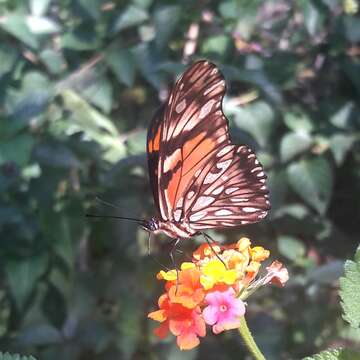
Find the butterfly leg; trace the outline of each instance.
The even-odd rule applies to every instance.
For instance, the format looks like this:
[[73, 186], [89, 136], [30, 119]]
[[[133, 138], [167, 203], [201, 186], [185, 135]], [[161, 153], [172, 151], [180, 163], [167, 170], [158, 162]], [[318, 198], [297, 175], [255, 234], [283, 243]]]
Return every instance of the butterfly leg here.
[[211, 237], [207, 234], [203, 232], [204, 233], [202, 233], [207, 243], [216, 257], [223, 263], [226, 269], [227, 269], [227, 266], [223, 260], [216, 252], [213, 247], [211, 243], [216, 244], [218, 243]]
[[175, 253], [177, 249], [176, 248], [176, 247], [180, 241], [180, 238], [178, 238], [174, 240], [169, 254], [172, 264], [176, 271], [177, 276], [176, 277], [176, 289], [175, 294], [177, 293], [178, 287], [179, 271], [176, 262]]
[[156, 259], [156, 257], [151, 254], [151, 238], [152, 234], [153, 233], [149, 232], [148, 243], [148, 256], [156, 263], [162, 268], [166, 270], [166, 271], [170, 271], [170, 268], [169, 268]]

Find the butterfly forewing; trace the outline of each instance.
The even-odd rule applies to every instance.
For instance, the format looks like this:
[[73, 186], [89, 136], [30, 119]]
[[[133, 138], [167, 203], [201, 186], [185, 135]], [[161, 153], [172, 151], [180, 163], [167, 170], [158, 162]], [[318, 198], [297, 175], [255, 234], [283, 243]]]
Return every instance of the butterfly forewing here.
[[225, 92], [225, 80], [214, 64], [201, 60], [189, 68], [176, 83], [165, 105], [156, 115], [149, 130], [147, 147], [149, 170], [154, 197], [161, 215], [162, 221], [187, 224], [198, 230], [209, 228], [235, 226], [258, 221], [265, 216], [269, 206], [265, 184], [265, 176], [261, 166], [252, 152], [245, 146], [236, 146], [231, 143], [228, 130], [228, 123], [222, 111], [222, 102]]

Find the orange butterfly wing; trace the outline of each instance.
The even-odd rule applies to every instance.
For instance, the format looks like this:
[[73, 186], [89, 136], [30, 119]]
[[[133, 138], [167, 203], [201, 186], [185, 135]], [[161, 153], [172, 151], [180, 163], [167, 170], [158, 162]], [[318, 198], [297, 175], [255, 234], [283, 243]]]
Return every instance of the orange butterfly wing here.
[[[263, 172], [254, 155], [244, 146], [236, 148], [231, 143], [228, 132], [228, 123], [222, 111], [222, 102], [225, 92], [225, 80], [215, 65], [203, 60], [191, 66], [177, 81], [166, 103], [154, 118], [148, 133], [148, 158], [150, 177], [155, 201], [163, 221], [190, 223], [193, 228], [200, 229], [214, 227], [234, 226], [248, 222], [254, 222], [265, 216], [269, 205]], [[227, 194], [228, 189], [237, 187], [233, 194]], [[247, 202], [246, 207], [241, 202], [239, 196], [243, 196], [243, 203]], [[223, 191], [219, 191], [223, 185]]]

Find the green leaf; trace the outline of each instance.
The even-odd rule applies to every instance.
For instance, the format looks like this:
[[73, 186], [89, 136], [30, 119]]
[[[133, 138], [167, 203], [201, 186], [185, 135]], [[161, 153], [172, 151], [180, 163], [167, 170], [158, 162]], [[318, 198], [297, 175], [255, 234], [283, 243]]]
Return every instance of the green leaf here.
[[358, 247], [355, 256], [354, 261], [348, 259], [345, 263], [345, 272], [344, 277], [340, 278], [340, 289], [339, 293], [341, 298], [341, 305], [343, 309], [343, 317], [352, 327], [356, 328], [360, 328], [360, 304], [359, 300], [360, 288], [360, 247]]
[[124, 11], [119, 14], [113, 23], [109, 31], [113, 34], [130, 27], [138, 25], [142, 23], [148, 19], [148, 12], [143, 9], [133, 5], [129, 5]]
[[28, 25], [26, 21], [25, 15], [23, 15], [12, 13], [14, 14], [8, 14], [2, 17], [0, 23], [0, 27], [18, 39], [25, 44], [33, 48], [37, 49], [39, 45], [37, 37], [33, 34]]
[[69, 89], [62, 92], [62, 96], [64, 101], [64, 108], [70, 111], [71, 113], [72, 122], [70, 131], [73, 133], [83, 131], [88, 138], [97, 142], [102, 148], [104, 152], [103, 156], [106, 161], [115, 162], [125, 155], [125, 145], [120, 141], [120, 137], [118, 131], [111, 121], [91, 106], [77, 94]]
[[[0, 165], [9, 162], [15, 162], [19, 166], [23, 166], [27, 164], [30, 158], [32, 148], [34, 144], [34, 138], [30, 135], [26, 133], [22, 134], [14, 137], [6, 141], [2, 141], [0, 144]], [[16, 151], [13, 150], [16, 149]]]
[[330, 118], [330, 122], [334, 125], [340, 128], [345, 129], [350, 125], [353, 115], [356, 111], [356, 108], [354, 103], [351, 101], [349, 101], [344, 104], [336, 111], [332, 114]]
[[223, 56], [225, 55], [228, 50], [230, 46], [231, 42], [229, 37], [225, 35], [217, 35], [215, 36], [209, 37], [203, 42], [201, 51], [202, 53], [207, 55], [212, 54], [217, 54]]
[[17, 49], [15, 47], [6, 45], [7, 44], [0, 44], [0, 60], [1, 58], [0, 67], [0, 78], [7, 73], [14, 69], [17, 58], [18, 60], [19, 53]]
[[335, 349], [331, 350], [327, 350], [313, 356], [304, 358], [303, 360], [359, 360], [360, 353], [347, 349]]
[[17, 307], [21, 310], [33, 289], [39, 277], [45, 272], [48, 265], [48, 258], [44, 255], [36, 255], [22, 259], [10, 260], [5, 263], [5, 268], [11, 291], [14, 297]]
[[46, 17], [32, 16], [28, 16], [26, 20], [26, 22], [30, 30], [33, 34], [41, 34], [39, 35], [53, 34], [59, 32], [61, 29], [60, 25], [55, 22], [51, 19]]
[[167, 45], [170, 38], [177, 26], [180, 19], [181, 11], [181, 7], [177, 5], [170, 5], [168, 6], [163, 6], [156, 9], [153, 15], [153, 19], [155, 27], [156, 32], [156, 36], [155, 41], [157, 48], [160, 50], [164, 48]]
[[337, 165], [341, 165], [345, 159], [345, 158], [347, 154], [351, 149], [356, 139], [355, 136], [351, 135], [339, 134], [334, 134], [330, 139], [330, 148], [334, 156]]
[[281, 254], [291, 260], [294, 261], [300, 260], [305, 254], [305, 247], [303, 243], [299, 240], [294, 237], [285, 235], [282, 235], [277, 238], [278, 249], [280, 253]]
[[296, 132], [300, 131], [301, 132], [307, 132], [307, 133], [311, 132], [314, 128], [314, 127], [313, 123], [310, 117], [305, 113], [302, 111], [299, 110], [295, 111], [290, 111], [285, 113], [284, 116], [284, 121], [286, 125], [289, 129], [294, 131]]
[[44, 49], [39, 55], [39, 56], [41, 60], [45, 65], [48, 71], [52, 74], [59, 74], [63, 72], [66, 68], [66, 63], [64, 58], [61, 52], [56, 51], [52, 49]]
[[26, 346], [41, 346], [53, 344], [60, 344], [63, 340], [63, 336], [60, 331], [50, 324], [42, 323], [43, 324], [28, 326], [19, 333], [17, 340], [21, 345]]
[[280, 154], [282, 162], [286, 162], [292, 159], [298, 155], [302, 153], [311, 147], [313, 141], [312, 140], [311, 136], [304, 132], [297, 132], [285, 134], [281, 140], [280, 147]]
[[297, 4], [299, 5], [303, 12], [304, 20], [306, 28], [308, 32], [311, 36], [315, 36], [316, 34], [320, 29], [324, 21], [324, 16], [319, 9], [315, 6], [313, 2], [309, 0], [298, 0]]
[[287, 171], [288, 179], [289, 183], [293, 189], [305, 202], [316, 210], [321, 214], [324, 214], [331, 198], [333, 186], [333, 175], [332, 170], [326, 158], [322, 156], [318, 156], [316, 157], [303, 159], [288, 166]]
[[241, 129], [247, 132], [252, 135], [255, 140], [263, 147], [267, 144], [270, 137], [274, 130], [274, 122], [275, 118], [273, 109], [268, 103], [261, 101], [257, 101], [257, 102], [250, 104], [245, 107], [234, 106], [228, 106], [225, 102], [225, 112], [229, 113], [234, 115], [234, 121], [237, 126]]
[[30, 0], [30, 10], [33, 15], [38, 16], [43, 16], [47, 11], [50, 4], [51, 0]]
[[132, 49], [133, 54], [135, 59], [136, 59], [137, 65], [141, 73], [146, 80], [157, 89], [159, 89], [161, 85], [163, 80], [163, 76], [159, 73], [158, 69], [157, 64], [162, 63], [162, 59], [159, 53], [153, 43], [142, 43]]
[[112, 47], [106, 52], [105, 59], [106, 62], [110, 68], [114, 73], [117, 79], [122, 83], [130, 87], [133, 86], [134, 82], [136, 66], [135, 65], [135, 61], [134, 57], [132, 53], [129, 49], [124, 49], [117, 47]]
[[5, 353], [0, 352], [0, 360], [37, 360], [32, 356], [22, 356], [18, 354], [11, 354], [7, 352]]

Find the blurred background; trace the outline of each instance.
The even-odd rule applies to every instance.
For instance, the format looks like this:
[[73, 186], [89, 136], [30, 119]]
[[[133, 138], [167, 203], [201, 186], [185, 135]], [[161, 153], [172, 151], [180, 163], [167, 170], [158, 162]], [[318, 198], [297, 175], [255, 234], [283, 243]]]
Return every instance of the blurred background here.
[[[175, 79], [193, 60], [205, 58], [216, 63], [224, 73], [229, 88], [223, 109], [229, 119], [233, 142], [249, 144], [256, 152], [268, 173], [272, 207], [270, 215], [261, 223], [224, 232], [209, 232], [218, 241], [236, 242], [242, 235], [271, 250], [271, 260], [279, 259], [288, 267], [291, 278], [284, 289], [270, 288], [262, 289], [249, 299], [248, 320], [257, 341], [269, 359], [297, 359], [331, 346], [351, 345], [359, 348], [360, 335], [347, 327], [341, 318], [337, 290], [344, 259], [352, 257], [360, 238], [360, 114], [360, 19], [356, 0], [222, 0], [218, 1], [96, 0], [0, 0], [0, 350], [35, 355], [38, 359], [99, 360], [128, 359], [247, 359], [237, 331], [214, 337], [209, 334], [194, 351], [179, 352], [172, 337], [160, 343], [152, 334], [154, 323], [147, 319], [147, 313], [155, 308], [162, 286], [154, 277], [160, 267], [147, 253], [147, 234], [132, 223], [83, 217], [86, 212], [147, 218], [155, 213], [147, 173], [145, 147], [146, 132], [153, 114], [166, 96]], [[169, 264], [167, 238], [157, 237], [152, 244], [152, 254], [160, 262]], [[183, 243], [183, 251], [189, 255], [200, 239]], [[96, 196], [115, 205], [116, 209], [97, 202]]]

